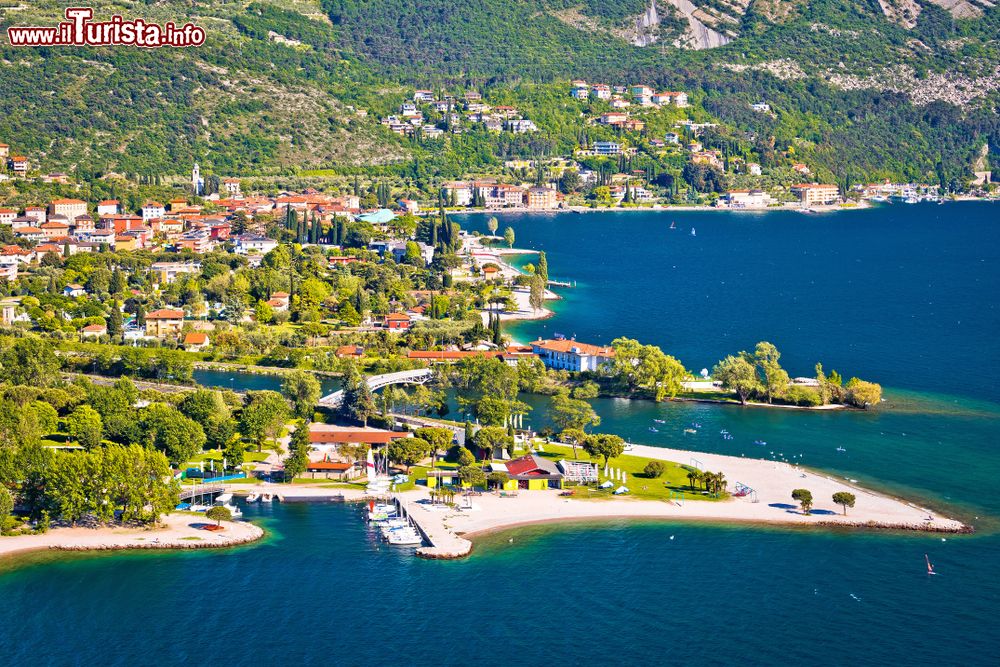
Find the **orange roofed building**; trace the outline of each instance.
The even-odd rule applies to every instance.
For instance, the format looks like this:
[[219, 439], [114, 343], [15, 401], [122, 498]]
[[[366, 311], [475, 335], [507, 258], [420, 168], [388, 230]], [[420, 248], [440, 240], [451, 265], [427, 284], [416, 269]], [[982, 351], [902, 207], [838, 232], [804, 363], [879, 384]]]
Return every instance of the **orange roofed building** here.
[[408, 431], [391, 431], [368, 427], [349, 427], [325, 424], [311, 424], [309, 433], [311, 446], [315, 449], [325, 449], [336, 448], [343, 444], [367, 444], [373, 447], [383, 446], [394, 440], [412, 436]]
[[540, 356], [544, 364], [550, 368], [573, 371], [594, 371], [614, 359], [614, 351], [612, 347], [588, 344], [566, 339], [534, 340], [531, 345], [534, 352]]
[[145, 329], [146, 335], [162, 339], [172, 336], [176, 336], [180, 331], [183, 324], [184, 314], [182, 310], [172, 309], [159, 309], [148, 313], [145, 317]]

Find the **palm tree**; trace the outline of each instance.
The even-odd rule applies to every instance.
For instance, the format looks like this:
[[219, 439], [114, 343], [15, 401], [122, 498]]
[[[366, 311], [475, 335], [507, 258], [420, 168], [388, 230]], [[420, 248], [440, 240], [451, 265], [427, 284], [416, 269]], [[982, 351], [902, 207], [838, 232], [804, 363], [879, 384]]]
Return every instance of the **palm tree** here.
[[723, 472], [718, 472], [720, 473], [716, 473], [715, 482], [716, 480], [716, 492], [725, 491], [728, 483]]
[[690, 488], [695, 489], [695, 483], [699, 481], [700, 475], [698, 471], [694, 470], [688, 470], [687, 476], [689, 483]]

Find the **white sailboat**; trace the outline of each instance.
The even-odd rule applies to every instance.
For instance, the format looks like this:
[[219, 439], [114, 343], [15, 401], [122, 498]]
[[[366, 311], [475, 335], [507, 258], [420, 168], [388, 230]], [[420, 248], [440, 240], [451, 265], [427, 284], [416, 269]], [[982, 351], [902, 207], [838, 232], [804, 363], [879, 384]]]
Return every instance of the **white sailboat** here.
[[366, 459], [366, 471], [367, 483], [366, 488], [369, 493], [381, 495], [388, 493], [392, 484], [392, 479], [385, 475], [378, 475], [377, 471], [373, 451], [369, 448]]

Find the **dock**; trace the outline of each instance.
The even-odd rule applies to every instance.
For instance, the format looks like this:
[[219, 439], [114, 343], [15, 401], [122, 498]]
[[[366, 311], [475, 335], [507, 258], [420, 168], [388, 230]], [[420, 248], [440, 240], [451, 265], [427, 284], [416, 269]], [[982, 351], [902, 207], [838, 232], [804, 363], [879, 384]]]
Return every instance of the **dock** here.
[[445, 524], [447, 518], [454, 510], [443, 505], [432, 506], [403, 499], [397, 496], [396, 501], [401, 511], [406, 516], [425, 540], [426, 546], [419, 547], [416, 551], [417, 556], [429, 559], [455, 559], [467, 556], [472, 552], [472, 543], [451, 531]]

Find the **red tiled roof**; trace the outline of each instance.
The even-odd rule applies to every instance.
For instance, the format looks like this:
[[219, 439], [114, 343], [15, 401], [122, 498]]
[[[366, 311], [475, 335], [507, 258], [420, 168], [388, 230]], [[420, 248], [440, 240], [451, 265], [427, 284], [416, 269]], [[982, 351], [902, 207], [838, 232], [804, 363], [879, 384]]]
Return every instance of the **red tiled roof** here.
[[307, 470], [311, 471], [315, 470], [346, 471], [353, 468], [353, 464], [343, 463], [345, 462], [320, 461], [315, 461], [308, 463]]
[[171, 309], [159, 309], [151, 312], [146, 315], [146, 319], [152, 319], [156, 320], [161, 319], [183, 319], [184, 315], [183, 310]]
[[191, 332], [186, 335], [183, 342], [184, 345], [201, 345], [206, 344], [209, 340], [208, 335], [202, 332]]
[[535, 460], [534, 456], [529, 454], [519, 458], [511, 460], [506, 463], [507, 468], [510, 475], [525, 475], [536, 474], [545, 475], [550, 473]]
[[576, 350], [579, 354], [585, 354], [595, 356], [610, 357], [614, 357], [614, 350], [610, 347], [603, 347], [590, 344], [582, 343], [572, 340], [537, 340], [531, 344], [547, 351], [566, 353]]
[[386, 444], [395, 439], [409, 437], [407, 432], [397, 432], [368, 428], [330, 427], [315, 427], [310, 428], [310, 443], [353, 443]]

